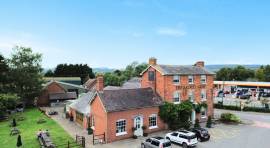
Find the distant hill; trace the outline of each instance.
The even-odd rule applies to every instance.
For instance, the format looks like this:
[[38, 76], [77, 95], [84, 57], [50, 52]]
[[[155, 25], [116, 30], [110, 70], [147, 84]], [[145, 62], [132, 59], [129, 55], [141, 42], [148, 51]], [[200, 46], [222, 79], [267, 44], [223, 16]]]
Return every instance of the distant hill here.
[[115, 69], [104, 67], [99, 67], [97, 68], [92, 68], [94, 73], [100, 73], [113, 72]]
[[[215, 72], [221, 69], [222, 68], [226, 67], [229, 68], [233, 68], [237, 66], [239, 66], [239, 65], [235, 64], [227, 64], [223, 65], [206, 65], [205, 68], [210, 71]], [[244, 66], [246, 68], [255, 70], [259, 68], [261, 65], [241, 65], [242, 66]]]

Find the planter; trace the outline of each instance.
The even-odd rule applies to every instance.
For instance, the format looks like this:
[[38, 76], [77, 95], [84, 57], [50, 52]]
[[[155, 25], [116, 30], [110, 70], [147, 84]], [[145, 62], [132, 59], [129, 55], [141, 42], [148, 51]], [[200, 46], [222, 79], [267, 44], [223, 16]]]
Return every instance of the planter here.
[[148, 137], [148, 133], [143, 133], [144, 138], [145, 137]]
[[136, 139], [139, 138], [135, 135], [134, 134], [132, 138], [134, 139]]

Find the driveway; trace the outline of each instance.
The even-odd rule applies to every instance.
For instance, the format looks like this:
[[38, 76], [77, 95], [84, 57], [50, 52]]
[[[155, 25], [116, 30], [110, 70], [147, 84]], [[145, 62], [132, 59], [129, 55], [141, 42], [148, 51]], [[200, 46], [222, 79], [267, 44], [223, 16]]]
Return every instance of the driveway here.
[[[211, 138], [209, 142], [198, 143], [197, 148], [255, 148], [253, 147], [260, 148], [270, 148], [270, 114], [262, 113], [247, 112], [231, 111], [225, 110], [215, 109], [215, 116], [219, 116], [222, 112], [230, 112], [235, 114], [240, 117], [244, 124], [236, 125], [232, 125], [218, 124], [213, 128], [209, 129], [209, 133], [211, 134]], [[62, 117], [60, 113], [60, 115], [51, 117], [55, 120], [74, 138], [76, 134], [85, 136], [86, 138], [87, 147], [96, 148], [140, 148], [141, 141], [145, 140], [145, 137], [140, 137], [137, 139], [128, 139], [115, 142], [107, 144], [93, 146], [91, 141], [93, 136], [88, 136], [86, 130], [84, 130], [79, 126], [73, 122], [70, 122]], [[166, 133], [171, 131], [163, 131], [155, 133], [149, 135], [149, 137], [156, 136], [160, 136], [164, 137]], [[61, 112], [62, 108], [54, 108], [60, 112]], [[173, 147], [181, 147], [181, 146], [173, 144]], [[202, 127], [206, 125], [203, 123]]]

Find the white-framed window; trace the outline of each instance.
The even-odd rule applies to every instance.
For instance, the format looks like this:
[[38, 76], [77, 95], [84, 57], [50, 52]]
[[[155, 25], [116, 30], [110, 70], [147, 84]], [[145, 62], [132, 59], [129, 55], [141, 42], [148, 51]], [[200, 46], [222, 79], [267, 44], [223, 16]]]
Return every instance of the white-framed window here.
[[204, 101], [206, 100], [206, 91], [207, 90], [203, 89], [201, 91], [201, 100]]
[[194, 102], [194, 91], [193, 90], [189, 90], [188, 97], [188, 99], [192, 102]]
[[180, 84], [180, 76], [178, 75], [174, 75], [173, 78], [173, 84], [178, 84], [176, 85]]
[[124, 135], [127, 134], [126, 129], [126, 120], [124, 119], [119, 119], [121, 120], [117, 120], [116, 123], [116, 136]]
[[175, 91], [173, 94], [173, 103], [177, 104], [180, 103], [180, 92], [179, 91]]
[[207, 75], [201, 75], [201, 84], [206, 84], [207, 77], [205, 76]]
[[155, 114], [151, 114], [153, 115], [149, 116], [149, 129], [153, 129], [158, 127], [157, 124], [157, 115]]
[[206, 118], [207, 116], [207, 112], [206, 108], [202, 107], [201, 110], [201, 118]]
[[191, 75], [189, 75], [188, 78], [188, 83], [190, 84], [194, 84], [194, 77]]

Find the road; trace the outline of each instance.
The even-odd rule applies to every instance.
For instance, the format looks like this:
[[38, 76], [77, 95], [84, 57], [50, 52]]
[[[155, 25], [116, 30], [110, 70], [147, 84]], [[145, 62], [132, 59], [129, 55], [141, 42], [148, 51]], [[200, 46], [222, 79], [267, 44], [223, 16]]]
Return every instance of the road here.
[[232, 111], [224, 110], [218, 110], [216, 109], [214, 114], [218, 115], [224, 112], [230, 112], [235, 114], [241, 118], [241, 120], [246, 124], [240, 125], [218, 125], [219, 127], [214, 128], [215, 130], [213, 133], [213, 138], [211, 141], [204, 143], [199, 143], [197, 147], [200, 148], [252, 148], [256, 147], [257, 148], [270, 148], [270, 114], [263, 113], [245, 112]]

